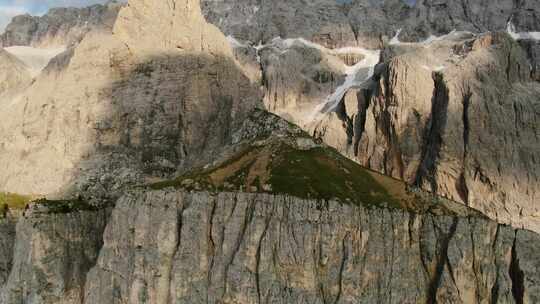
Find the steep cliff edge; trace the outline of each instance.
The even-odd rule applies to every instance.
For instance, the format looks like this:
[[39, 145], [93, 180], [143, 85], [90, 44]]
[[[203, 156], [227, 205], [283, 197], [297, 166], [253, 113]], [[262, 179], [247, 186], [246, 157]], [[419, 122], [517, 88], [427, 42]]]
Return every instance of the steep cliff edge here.
[[175, 179], [126, 190], [111, 211], [88, 205], [82, 201], [39, 201], [31, 206], [16, 226], [16, 234], [0, 234], [0, 240], [15, 249], [12, 255], [0, 256], [11, 269], [0, 273], [6, 278], [0, 287], [0, 300], [7, 304], [24, 303], [258, 303], [266, 302], [305, 303], [408, 303], [413, 302], [486, 303], [533, 303], [540, 300], [540, 258], [538, 254], [540, 235], [499, 224], [462, 205], [408, 189], [404, 183], [370, 172], [311, 138], [299, 128], [276, 116], [256, 110], [233, 136], [234, 144], [220, 154], [223, 158]]
[[199, 303], [239, 302], [246, 303], [282, 302], [289, 303], [416, 303], [420, 302], [481, 303], [533, 303], [539, 300], [539, 286], [537, 246], [539, 242], [538, 234], [509, 228], [484, 219], [412, 214], [397, 210], [357, 207], [330, 202], [307, 201], [289, 197], [260, 194], [221, 193], [216, 195], [166, 190], [162, 191], [129, 193], [119, 201], [104, 235], [105, 242], [96, 266], [89, 273], [86, 285], [86, 303], [176, 303], [180, 302]]
[[[287, 196], [256, 193], [231, 193], [187, 192], [180, 190], [138, 190], [129, 192], [118, 201], [102, 235], [107, 211], [73, 211], [62, 214], [31, 214], [19, 222], [14, 247], [13, 267], [5, 284], [0, 285], [2, 303], [213, 303], [233, 302], [250, 303], [270, 302], [303, 303], [382, 303], [436, 302], [465, 303], [534, 303], [540, 300], [540, 261], [538, 255], [539, 235], [531, 232], [513, 229], [482, 218], [410, 213], [402, 210], [356, 206], [330, 201], [305, 200]], [[8, 235], [2, 233], [2, 242]]]
[[383, 52], [384, 63], [378, 67], [375, 77], [362, 88], [352, 88], [342, 100], [339, 108], [320, 122], [314, 132], [342, 152], [365, 166], [468, 205], [499, 221], [539, 231], [540, 225], [538, 198], [539, 173], [538, 156], [540, 135], [537, 123], [539, 119], [538, 102], [539, 85], [530, 78], [530, 71], [524, 51], [504, 33], [487, 34], [475, 37], [457, 33], [428, 45], [402, 44], [391, 46]]
[[171, 175], [195, 162], [209, 159], [213, 152], [230, 141], [230, 133], [260, 101], [257, 87], [243, 74], [233, 56], [227, 40], [219, 30], [204, 20], [197, 2], [193, 1], [171, 7], [167, 3], [134, 0], [120, 11], [113, 33], [91, 32], [74, 48], [55, 58], [18, 100], [10, 99], [0, 113], [0, 162], [5, 166], [0, 173], [0, 190], [7, 192], [37, 195], [48, 195], [62, 193], [80, 193], [95, 198], [116, 193], [123, 185]]

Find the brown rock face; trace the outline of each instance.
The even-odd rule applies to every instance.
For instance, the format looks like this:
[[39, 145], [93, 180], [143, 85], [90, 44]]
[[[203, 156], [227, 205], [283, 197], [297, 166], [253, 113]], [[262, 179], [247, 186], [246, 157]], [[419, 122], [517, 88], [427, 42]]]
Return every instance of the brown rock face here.
[[229, 132], [258, 102], [258, 92], [238, 67], [225, 37], [214, 27], [205, 22], [196, 1], [176, 2], [133, 0], [120, 13], [112, 35], [99, 33], [89, 34], [76, 48], [56, 59], [26, 92], [21, 100], [4, 109], [0, 114], [0, 163], [6, 164], [0, 175], [0, 188], [6, 191], [21, 193], [47, 194], [65, 190], [67, 185], [77, 191], [91, 192], [93, 196], [118, 188], [123, 184], [148, 178], [167, 176], [196, 161], [203, 161], [230, 138]]
[[[342, 103], [341, 112], [321, 122], [316, 132], [327, 141], [363, 165], [473, 207], [502, 222], [539, 231], [540, 225], [538, 198], [540, 177], [538, 158], [540, 131], [537, 124], [539, 120], [538, 103], [539, 84], [531, 80], [529, 65], [522, 49], [505, 34], [489, 34], [478, 38], [462, 39], [449, 38], [429, 46], [399, 45], [384, 52], [387, 60], [375, 77], [371, 88], [349, 93]], [[334, 134], [339, 126], [347, 138], [336, 142]]]

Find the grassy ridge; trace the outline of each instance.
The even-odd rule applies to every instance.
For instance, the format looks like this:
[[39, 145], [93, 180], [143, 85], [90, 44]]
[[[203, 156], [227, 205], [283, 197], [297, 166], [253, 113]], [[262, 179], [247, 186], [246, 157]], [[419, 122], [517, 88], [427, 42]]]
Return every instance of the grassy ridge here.
[[0, 208], [2, 208], [2, 206], [6, 206], [11, 209], [24, 209], [29, 202], [34, 198], [32, 196], [16, 194], [12, 193], [0, 192]]
[[258, 192], [277, 194], [284, 194], [306, 199], [338, 200], [344, 203], [350, 203], [358, 205], [385, 205], [398, 208], [405, 207], [402, 198], [395, 195], [395, 189], [389, 189], [389, 183], [381, 183], [379, 179], [374, 178], [374, 173], [362, 167], [350, 160], [342, 156], [336, 151], [328, 147], [315, 147], [304, 151], [282, 142], [278, 142], [262, 147], [248, 147], [216, 167], [193, 171], [176, 179], [164, 181], [150, 185], [151, 189], [161, 189], [169, 187], [183, 188], [191, 190]]

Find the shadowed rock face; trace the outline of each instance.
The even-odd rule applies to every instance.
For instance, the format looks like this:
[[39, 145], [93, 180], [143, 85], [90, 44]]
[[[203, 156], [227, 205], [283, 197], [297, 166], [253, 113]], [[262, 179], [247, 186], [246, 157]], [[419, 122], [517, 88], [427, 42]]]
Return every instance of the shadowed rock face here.
[[92, 197], [118, 190], [124, 183], [143, 182], [146, 178], [167, 176], [196, 161], [203, 161], [230, 139], [229, 133], [259, 101], [258, 91], [240, 71], [225, 37], [214, 27], [205, 22], [195, 2], [173, 8], [143, 1], [131, 1], [130, 6], [123, 8], [116, 23], [114, 35], [99, 33], [90, 34], [75, 48], [57, 58], [24, 94], [20, 99], [2, 110], [0, 129], [0, 162], [7, 165], [0, 174], [0, 188], [7, 192], [41, 194], [49, 194], [67, 190], [86, 193]]
[[33, 213], [18, 222], [16, 242], [11, 234], [0, 234], [0, 240], [14, 246], [13, 267], [6, 284], [0, 281], [0, 299], [4, 304], [27, 303], [216, 303], [230, 302], [339, 303], [359, 302], [366, 303], [536, 303], [540, 298], [538, 246], [540, 242], [538, 234], [510, 228], [485, 219], [415, 214], [397, 210], [353, 206], [267, 194], [187, 192], [171, 190], [158, 191], [138, 190], [126, 194], [117, 203], [109, 219], [106, 211], [79, 211], [63, 214]]
[[88, 32], [92, 30], [110, 32], [115, 21], [118, 12], [122, 5], [114, 1], [111, 1], [104, 5], [95, 5], [84, 8], [54, 8], [50, 10], [43, 16], [38, 16], [22, 15], [14, 17], [10, 24], [8, 24], [4, 32], [0, 37], [0, 47], [19, 46], [48, 47], [68, 46], [79, 42], [84, 36]]

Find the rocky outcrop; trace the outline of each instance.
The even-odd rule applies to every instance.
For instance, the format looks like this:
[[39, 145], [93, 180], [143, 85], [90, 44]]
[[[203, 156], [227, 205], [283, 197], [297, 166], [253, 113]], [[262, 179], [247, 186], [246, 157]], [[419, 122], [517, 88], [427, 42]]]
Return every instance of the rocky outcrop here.
[[478, 33], [490, 31], [500, 31], [505, 29], [510, 20], [519, 32], [540, 31], [539, 7], [534, 0], [520, 1], [487, 1], [483, 0], [465, 1], [413, 1], [395, 0], [373, 1], [336, 1], [320, 0], [307, 2], [298, 0], [282, 3], [248, 0], [202, 0], [204, 14], [210, 22], [215, 24], [226, 33], [241, 39], [265, 43], [276, 37], [289, 38], [301, 37], [318, 42], [328, 47], [337, 47], [347, 45], [357, 45], [379, 48], [383, 40], [391, 38], [401, 29], [400, 38], [405, 41], [417, 41], [425, 39], [431, 35], [440, 36], [454, 30], [463, 30]]
[[[477, 38], [462, 39], [458, 33], [428, 46], [400, 44], [385, 51], [383, 57], [388, 61], [378, 68], [380, 72], [369, 88], [349, 92], [342, 102], [341, 110], [321, 122], [316, 133], [337, 148], [365, 166], [406, 181], [473, 207], [499, 221], [540, 231], [539, 207], [537, 201], [540, 173], [537, 158], [539, 131], [537, 127], [539, 84], [532, 81], [526, 56], [519, 46], [504, 33], [483, 35]], [[334, 133], [347, 134], [335, 140]]]
[[16, 237], [15, 233], [16, 221], [11, 218], [0, 218], [0, 291], [7, 280], [12, 268], [13, 262], [13, 251]]
[[31, 76], [26, 67], [24, 63], [19, 60], [14, 56], [2, 49], [0, 49], [0, 99], [6, 99], [5, 95], [10, 95], [10, 98], [22, 89], [29, 85], [31, 80]]
[[[0, 268], [0, 278], [8, 278], [0, 281], [0, 303], [81, 303], [84, 298], [84, 287], [87, 272], [94, 265], [103, 242], [102, 234], [107, 222], [109, 211], [103, 209], [99, 211], [77, 211], [65, 213], [35, 213], [21, 218], [17, 223], [15, 236], [14, 231], [1, 231], [0, 240], [6, 247], [2, 246], [2, 263], [8, 265], [10, 270], [6, 272]], [[5, 255], [4, 251], [10, 250], [11, 256]]]
[[45, 15], [41, 16], [22, 15], [14, 17], [10, 24], [8, 24], [4, 32], [0, 37], [0, 47], [21, 46], [46, 47], [68, 46], [80, 41], [86, 33], [93, 30], [98, 31], [106, 31], [110, 32], [115, 21], [118, 12], [122, 4], [115, 1], [110, 1], [103, 5], [95, 5], [83, 8], [52, 8]]
[[531, 67], [531, 78], [536, 79], [534, 80], [540, 81], [540, 41], [532, 40], [528, 40], [523, 40], [519, 41], [520, 45], [522, 46], [526, 53], [530, 63]]
[[539, 300], [540, 264], [538, 253], [539, 235], [531, 232], [513, 229], [486, 219], [411, 213], [395, 209], [373, 208], [259, 193], [228, 193], [188, 192], [170, 189], [153, 191], [142, 189], [127, 193], [117, 203], [110, 217], [107, 210], [73, 210], [37, 208], [42, 211], [29, 213], [17, 223], [15, 242], [13, 234], [2, 234], [1, 242], [11, 241], [13, 245], [13, 263], [7, 283], [0, 284], [0, 298], [4, 304], [25, 303], [199, 303], [245, 302], [346, 303], [359, 301], [363, 303], [445, 302], [454, 303], [534, 303]]
[[104, 236], [105, 242], [97, 263], [87, 277], [85, 303], [175, 303], [179, 302], [200, 303], [241, 302], [347, 303], [351, 301], [366, 303], [446, 302], [455, 303], [532, 303], [539, 300], [538, 256], [536, 247], [539, 243], [537, 234], [505, 227], [484, 219], [409, 214], [398, 210], [373, 209], [260, 194], [221, 193], [217, 195], [171, 191], [139, 192], [129, 193], [118, 202]]
[[0, 189], [13, 193], [44, 194], [76, 191], [94, 197], [113, 194], [126, 184], [171, 175], [195, 162], [203, 162], [230, 139], [230, 133], [260, 101], [258, 90], [244, 74], [233, 56], [227, 40], [215, 27], [205, 22], [196, 1], [170, 6], [165, 2], [134, 0], [120, 11], [113, 35], [92, 32], [75, 48], [56, 58], [17, 102], [12, 102], [0, 112], [0, 163], [6, 165], [0, 173]]

